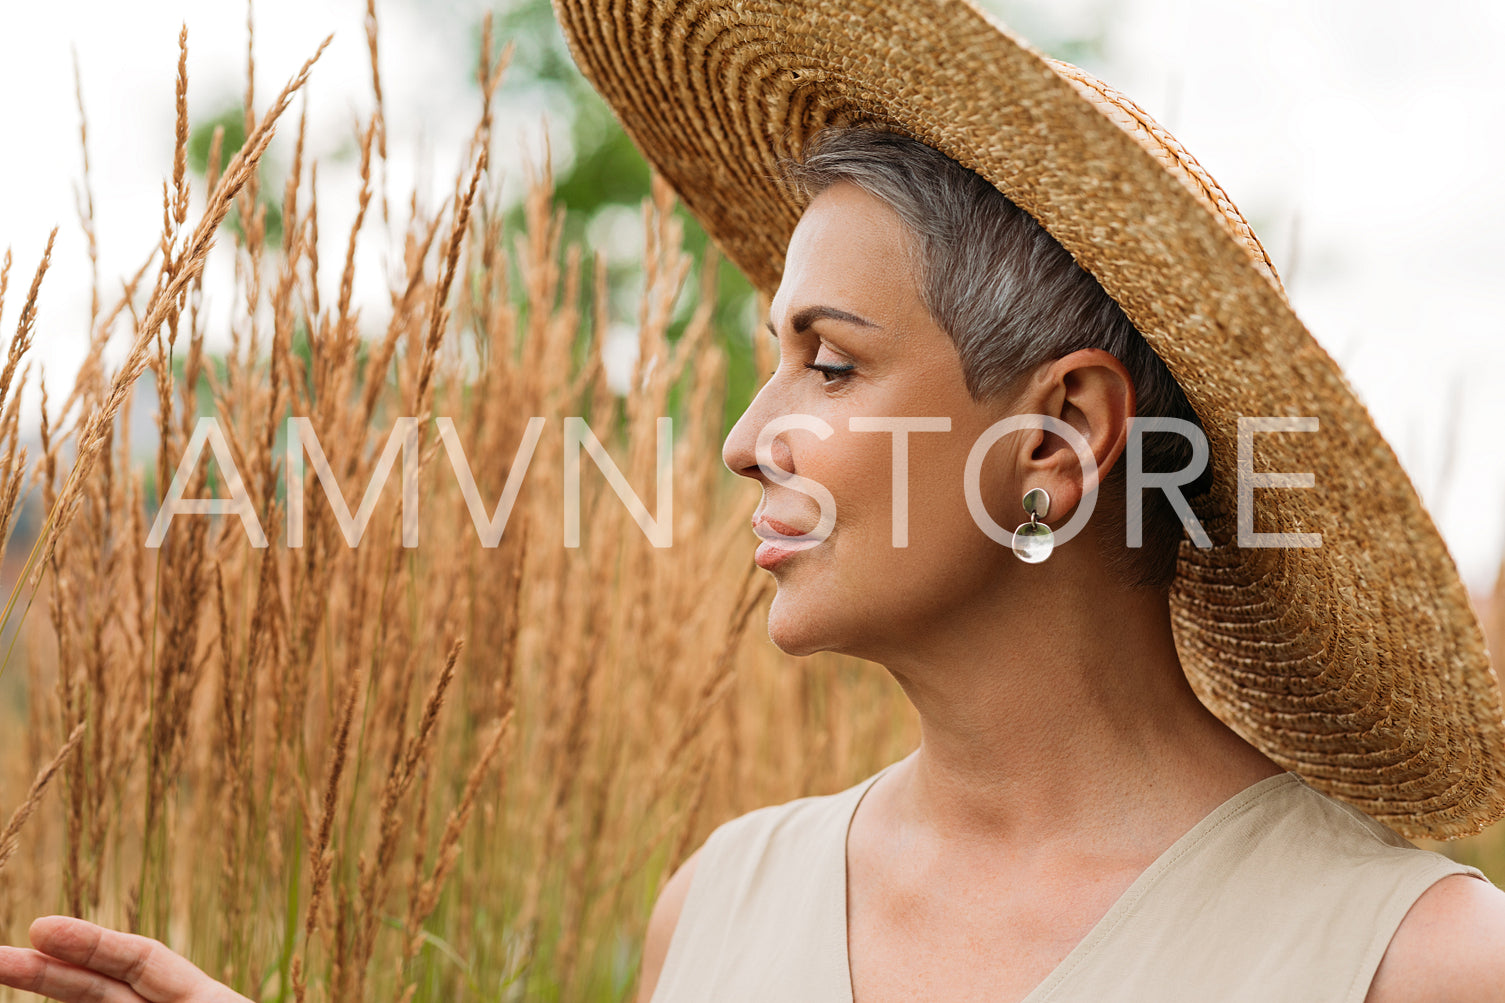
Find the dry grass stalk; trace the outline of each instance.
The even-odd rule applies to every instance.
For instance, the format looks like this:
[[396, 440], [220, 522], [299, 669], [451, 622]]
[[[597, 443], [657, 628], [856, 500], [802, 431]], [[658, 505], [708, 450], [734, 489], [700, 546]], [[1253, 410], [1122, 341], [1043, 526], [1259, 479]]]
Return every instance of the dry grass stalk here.
[[91, 278], [90, 328], [98, 321], [100, 309], [100, 285], [97, 236], [95, 224], [94, 200], [88, 146], [88, 129], [77, 50], [70, 46], [73, 65], [76, 103], [79, 114], [79, 134], [82, 159], [82, 179], [75, 191], [76, 208], [80, 226], [86, 238]]
[[[45, 248], [23, 306], [15, 334], [7, 351], [4, 367], [0, 372], [0, 409], [10, 394], [19, 363], [33, 343], [37, 313], [37, 303], [41, 285], [50, 264], [57, 233], [55, 227], [49, 235]], [[7, 250], [2, 273], [0, 271], [0, 304], [3, 304], [4, 290], [10, 267], [10, 254]]]
[[416, 392], [409, 413], [426, 418], [430, 410], [430, 392], [437, 353], [447, 326], [450, 309], [446, 306], [460, 256], [461, 244], [468, 231], [470, 215], [480, 181], [487, 164], [487, 149], [483, 145], [476, 159], [469, 186], [462, 198], [456, 198], [451, 231], [444, 258], [442, 276], [435, 289], [431, 309], [428, 335], [424, 342]]
[[376, 150], [382, 164], [381, 205], [383, 224], [390, 224], [390, 213], [387, 194], [386, 175], [387, 153], [385, 108], [379, 67], [378, 46], [379, 24], [374, 0], [367, 0], [365, 20], [364, 24], [370, 65], [375, 109], [373, 117], [375, 128]]
[[[333, 756], [323, 797], [318, 834], [313, 842], [312, 863], [312, 886], [310, 890], [304, 926], [305, 952], [317, 929], [323, 898], [335, 860], [334, 854], [330, 847], [340, 795], [340, 788], [348, 753], [350, 731], [361, 686], [361, 676], [358, 670], [349, 679], [342, 708], [332, 741]], [[307, 987], [302, 978], [303, 958], [301, 953], [294, 961], [293, 987], [296, 999], [301, 1003], [305, 999]]]
[[8, 288], [10, 270], [12, 263], [12, 255], [11, 251], [8, 247], [3, 255], [3, 263], [0, 263], [0, 315], [3, 315], [3, 308], [6, 292]]
[[399, 812], [405, 797], [429, 752], [439, 713], [454, 675], [463, 642], [457, 639], [451, 643], [444, 665], [425, 703], [417, 732], [408, 742], [389, 773], [380, 798], [378, 821], [378, 841], [372, 858], [362, 860], [360, 890], [363, 915], [350, 952], [355, 964], [343, 969], [350, 982], [335, 987], [336, 998], [363, 999], [367, 968], [374, 953], [376, 932], [381, 900], [384, 896], [397, 848], [402, 819]]
[[[151, 357], [149, 349], [181, 295], [201, 272], [207, 254], [234, 198], [253, 176], [274, 132], [273, 126], [295, 92], [302, 88], [313, 65], [331, 40], [327, 39], [288, 84], [230, 164], [210, 198], [204, 215], [184, 249], [170, 262], [164, 261], [157, 286], [124, 364], [111, 383], [110, 392], [102, 407], [92, 413], [80, 436], [75, 462], [37, 544], [44, 562], [70, 522], [82, 490], [82, 483], [91, 471], [110, 426]], [[27, 583], [34, 591], [35, 577]]]
[[0, 830], [0, 873], [15, 852], [21, 829], [39, 806], [46, 788], [72, 755], [81, 741], [86, 728], [86, 724], [78, 724], [49, 764], [38, 773], [24, 799], [12, 813], [4, 828]]

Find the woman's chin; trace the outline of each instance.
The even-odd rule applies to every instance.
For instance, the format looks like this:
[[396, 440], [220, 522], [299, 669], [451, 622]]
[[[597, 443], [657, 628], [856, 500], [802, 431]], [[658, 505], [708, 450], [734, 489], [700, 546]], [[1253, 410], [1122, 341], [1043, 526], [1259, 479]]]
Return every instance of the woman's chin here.
[[808, 655], [819, 649], [810, 644], [808, 637], [801, 631], [792, 629], [787, 625], [777, 623], [774, 617], [770, 616], [768, 627], [768, 636], [775, 646], [787, 655], [798, 656]]
[[782, 586], [774, 597], [770, 606], [768, 620], [768, 637], [784, 653], [795, 656], [804, 656], [837, 647], [830, 623], [821, 623], [822, 618], [812, 610], [786, 594]]

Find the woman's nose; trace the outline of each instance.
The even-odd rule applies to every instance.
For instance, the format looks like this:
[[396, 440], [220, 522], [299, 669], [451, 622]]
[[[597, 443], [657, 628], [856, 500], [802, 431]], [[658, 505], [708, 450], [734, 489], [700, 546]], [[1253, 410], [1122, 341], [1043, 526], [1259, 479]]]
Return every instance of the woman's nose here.
[[[732, 472], [765, 482], [769, 478], [759, 467], [756, 452], [757, 441], [763, 427], [772, 416], [765, 407], [760, 407], [761, 394], [749, 406], [731, 430], [723, 446], [723, 462]], [[793, 472], [792, 454], [782, 435], [772, 440], [770, 453], [773, 464], [784, 471]]]

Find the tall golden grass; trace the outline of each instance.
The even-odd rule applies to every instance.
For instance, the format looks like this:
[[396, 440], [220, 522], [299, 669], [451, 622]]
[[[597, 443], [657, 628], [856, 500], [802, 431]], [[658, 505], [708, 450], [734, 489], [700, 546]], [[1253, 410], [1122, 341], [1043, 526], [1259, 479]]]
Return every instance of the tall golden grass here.
[[[691, 267], [664, 183], [647, 203], [638, 364], [625, 397], [608, 387], [601, 350], [608, 318], [604, 263], [563, 240], [546, 167], [532, 172], [522, 232], [504, 232], [498, 180], [488, 171], [492, 102], [503, 68], [488, 34], [480, 77], [485, 103], [451, 200], [435, 208], [413, 199], [389, 324], [369, 331], [353, 305], [357, 233], [390, 216], [370, 210], [386, 139], [379, 99], [360, 136], [361, 188], [353, 230], [319, 235], [315, 163], [299, 120], [283, 205], [284, 240], [269, 247], [256, 165], [310, 71], [307, 66], [265, 110], [246, 94], [247, 144], [221, 169], [215, 149], [201, 218], [188, 218], [186, 36], [179, 43], [176, 146], [155, 255], [113, 306], [95, 305], [90, 355], [61, 405], [45, 391], [41, 454], [31, 463], [18, 442], [19, 391], [36, 322], [36, 284], [24, 304], [0, 385], [0, 528], [9, 531], [29, 487], [49, 514], [6, 615], [21, 631], [7, 664], [26, 711], [0, 728], [0, 808], [22, 805], [0, 833], [0, 941], [20, 944], [34, 915], [57, 910], [158, 937], [243, 993], [264, 999], [629, 999], [649, 907], [667, 873], [721, 820], [759, 805], [850, 784], [912, 746], [903, 699], [886, 679], [838, 660], [787, 661], [762, 636], [767, 583], [750, 563], [752, 491], [734, 488], [718, 457], [725, 361], [711, 326], [715, 261], [701, 261], [699, 293], [684, 288]], [[349, 547], [310, 470], [304, 546], [286, 546], [284, 449], [287, 415], [309, 417], [347, 498], [360, 497], [398, 416], [420, 418], [420, 546], [402, 547], [397, 477], [382, 495], [359, 546]], [[154, 504], [185, 454], [204, 387], [271, 546], [254, 548], [237, 517], [178, 516], [159, 550], [145, 546]], [[581, 547], [563, 546], [563, 418], [582, 415], [652, 511], [658, 416], [674, 416], [673, 547], [655, 549], [591, 463], [584, 464]], [[529, 417], [545, 417], [545, 431], [500, 545], [483, 547], [432, 419], [451, 418], [487, 509], [496, 504]], [[238, 310], [222, 362], [207, 356], [202, 265], [233, 212]], [[140, 393], [156, 394], [156, 448], [146, 465], [130, 452], [129, 403]], [[184, 496], [224, 495], [226, 477], [204, 453]], [[689, 327], [672, 344], [667, 335], [680, 296], [698, 297]], [[320, 302], [318, 275], [340, 267], [338, 301]], [[102, 360], [112, 338], [129, 343], [124, 364], [108, 375]]]
[[[311, 69], [307, 65], [264, 110], [246, 88], [247, 143], [223, 168], [215, 142], [200, 219], [190, 223], [185, 35], [178, 65], [176, 148], [155, 253], [107, 309], [95, 285], [90, 353], [60, 405], [44, 390], [40, 456], [19, 445], [19, 404], [51, 243], [24, 301], [0, 380], [0, 531], [9, 539], [24, 495], [39, 491], [47, 517], [4, 613], [17, 638], [0, 682], [22, 696], [21, 711], [0, 708], [0, 943], [22, 943], [32, 917], [56, 910], [158, 937], [243, 993], [266, 1000], [629, 1000], [649, 908], [665, 877], [719, 821], [764, 804], [847, 787], [915, 746], [913, 712], [881, 670], [835, 657], [789, 660], [765, 640], [762, 622], [769, 584], [751, 565], [747, 521], [757, 493], [732, 483], [718, 456], [725, 360], [711, 326], [715, 261], [699, 262], [700, 289], [691, 291], [670, 189], [658, 180], [647, 203], [638, 361], [625, 397], [608, 387], [601, 351], [609, 316], [602, 260], [564, 242], [546, 167], [532, 174], [522, 232], [508, 232], [489, 160], [492, 103], [503, 68], [487, 31], [479, 74], [484, 106], [451, 200], [432, 208], [413, 197], [389, 324], [370, 331], [352, 305], [358, 232], [393, 217], [370, 181], [386, 155], [372, 10], [373, 111], [359, 137], [362, 186], [352, 231], [319, 234], [316, 166], [300, 119], [282, 205], [283, 242], [268, 246], [257, 164]], [[348, 546], [310, 471], [304, 546], [285, 545], [284, 419], [309, 416], [348, 499], [363, 492], [398, 416], [420, 417], [421, 544], [402, 547], [396, 484], [384, 493], [358, 547]], [[654, 549], [601, 476], [584, 476], [582, 546], [563, 546], [562, 418], [583, 415], [651, 509], [658, 416], [675, 416], [673, 547]], [[237, 517], [179, 516], [160, 550], [145, 547], [153, 500], [171, 480], [200, 415], [203, 386], [272, 545], [253, 548]], [[500, 546], [482, 547], [432, 419], [452, 418], [488, 509], [500, 495], [529, 417], [546, 417], [545, 432]], [[232, 212], [239, 311], [222, 364], [207, 357], [202, 265]], [[145, 464], [130, 451], [129, 403], [143, 391], [156, 395], [156, 448]], [[1489, 835], [1453, 848], [1499, 868], [1499, 840]], [[692, 322], [674, 342], [667, 336], [679, 297], [696, 296]], [[334, 261], [342, 271], [336, 303], [321, 302], [317, 276]], [[198, 465], [187, 498], [224, 489]], [[125, 340], [125, 362], [107, 374], [104, 347]], [[92, 198], [80, 219], [93, 251]], [[0, 277], [0, 310], [11, 271], [8, 253]]]

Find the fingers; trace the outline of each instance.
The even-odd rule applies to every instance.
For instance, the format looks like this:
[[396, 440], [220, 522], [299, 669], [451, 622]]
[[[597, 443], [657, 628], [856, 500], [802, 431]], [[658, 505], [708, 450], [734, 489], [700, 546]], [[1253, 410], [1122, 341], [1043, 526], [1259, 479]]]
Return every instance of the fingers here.
[[143, 1003], [143, 998], [121, 982], [62, 961], [37, 951], [0, 946], [0, 984], [67, 1003]]
[[[78, 968], [94, 972], [130, 987], [135, 992], [118, 998], [121, 1002], [143, 1000], [149, 1003], [176, 1003], [180, 1001], [237, 1000], [242, 998], [211, 980], [192, 964], [154, 940], [111, 930], [77, 919], [55, 916], [38, 919], [29, 930], [32, 943], [37, 950]], [[116, 1003], [117, 997], [89, 997]]]

